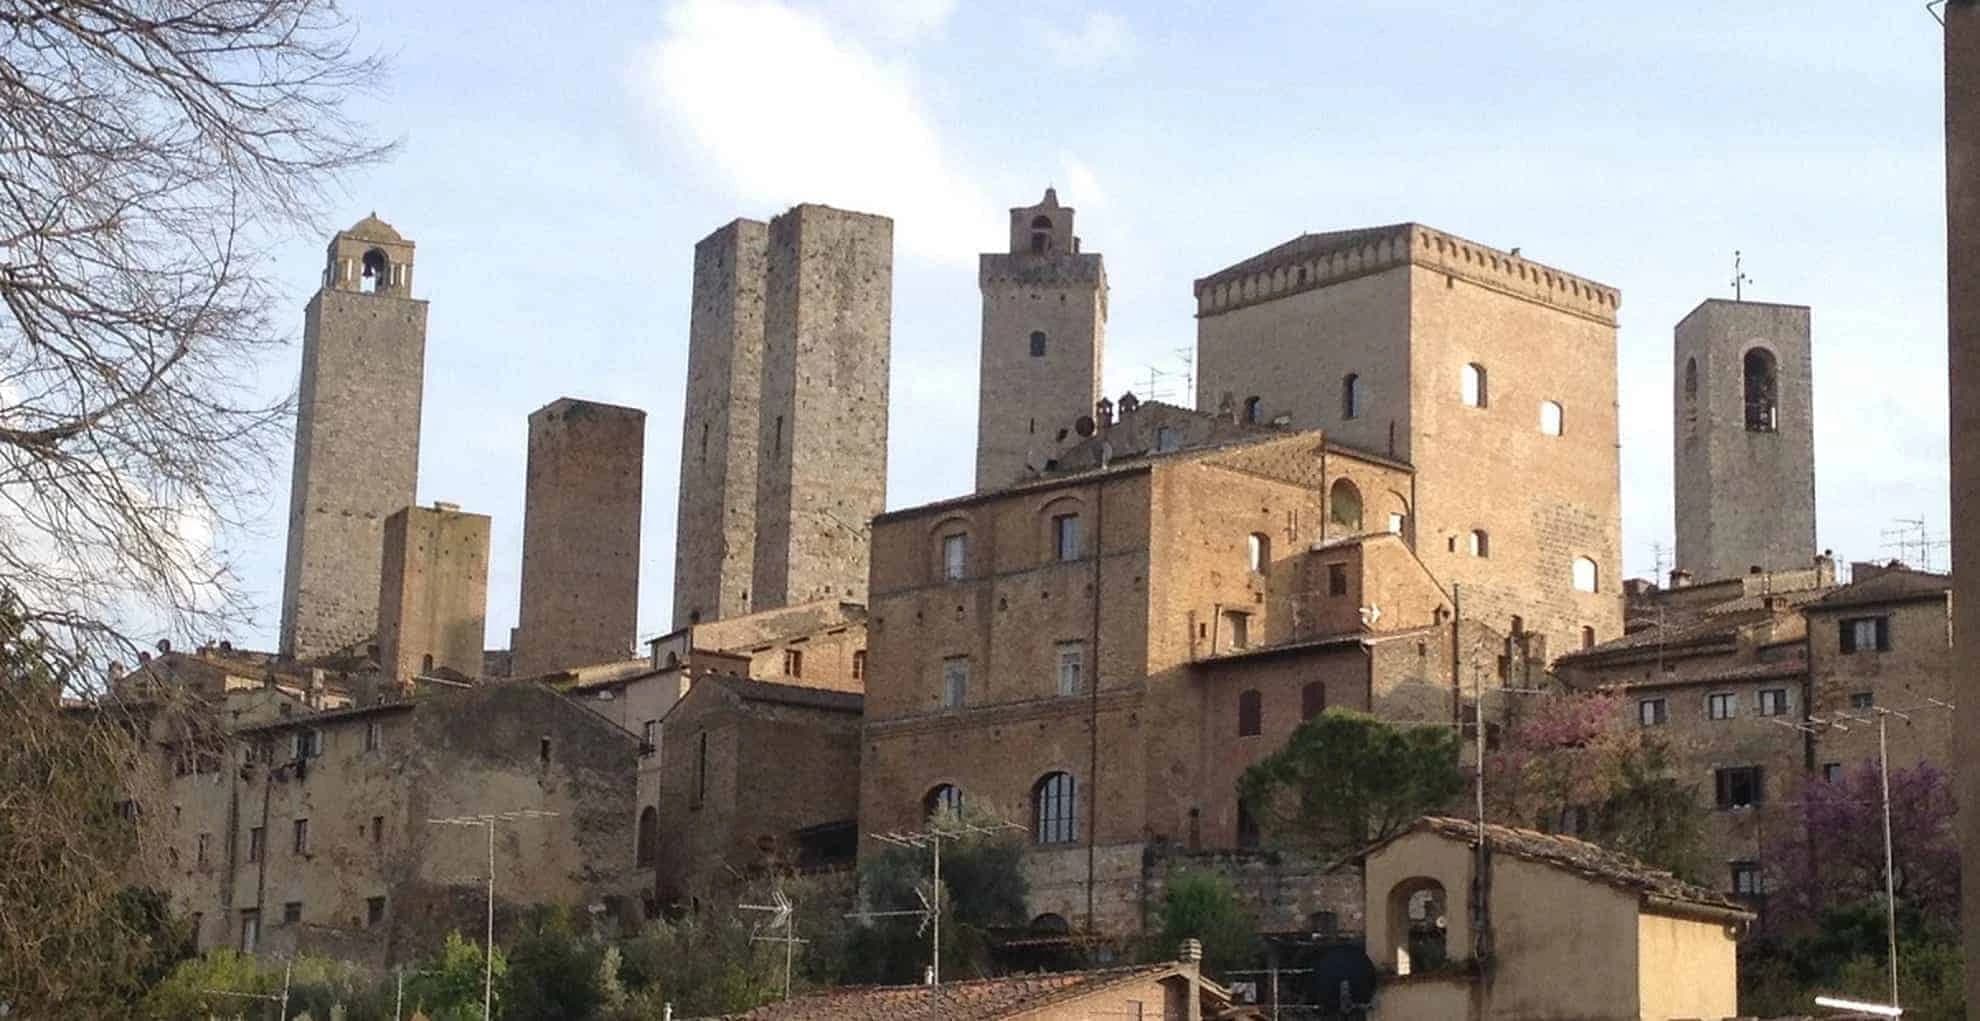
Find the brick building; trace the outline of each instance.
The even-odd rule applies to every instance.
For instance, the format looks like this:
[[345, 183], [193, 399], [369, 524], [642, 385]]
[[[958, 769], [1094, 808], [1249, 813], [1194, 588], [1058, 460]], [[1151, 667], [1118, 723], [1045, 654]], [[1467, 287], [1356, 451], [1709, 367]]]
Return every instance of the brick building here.
[[293, 658], [310, 658], [366, 642], [375, 634], [385, 519], [416, 500], [427, 302], [411, 295], [414, 244], [373, 214], [331, 238], [321, 286], [306, 306], [280, 630], [280, 652]]
[[1411, 488], [1379, 495], [1398, 504], [1413, 548], [1434, 576], [1461, 589], [1468, 614], [1533, 636], [1553, 654], [1620, 634], [1620, 517], [1616, 361], [1617, 290], [1414, 223], [1302, 236], [1197, 281], [1197, 407], [1230, 409], [1246, 421], [1325, 429], [1331, 442], [1412, 465]]
[[378, 605], [378, 661], [385, 680], [402, 685], [417, 676], [438, 674], [453, 680], [471, 680], [481, 675], [484, 645], [491, 518], [462, 512], [456, 504], [436, 503], [432, 508], [405, 507], [387, 518]]

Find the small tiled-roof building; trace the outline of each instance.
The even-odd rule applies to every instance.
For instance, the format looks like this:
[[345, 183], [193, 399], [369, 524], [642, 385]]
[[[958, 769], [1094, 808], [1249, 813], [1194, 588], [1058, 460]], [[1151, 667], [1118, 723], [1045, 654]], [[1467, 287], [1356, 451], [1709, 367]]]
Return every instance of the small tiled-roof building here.
[[1021, 975], [929, 985], [838, 988], [763, 1007], [735, 1017], [737, 1021], [918, 1021], [933, 1018], [956, 1021], [1085, 1021], [1092, 1018], [1138, 1018], [1191, 1021], [1221, 1018], [1230, 1006], [1230, 993], [1202, 977], [1194, 960], [1053, 974]]

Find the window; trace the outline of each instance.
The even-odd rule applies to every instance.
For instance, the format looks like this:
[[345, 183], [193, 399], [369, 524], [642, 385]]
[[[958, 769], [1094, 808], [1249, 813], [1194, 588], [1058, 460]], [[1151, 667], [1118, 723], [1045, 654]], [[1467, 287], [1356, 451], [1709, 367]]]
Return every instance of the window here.
[[866, 658], [867, 654], [866, 649], [854, 650], [852, 657], [851, 670], [853, 680], [863, 680], [865, 675]]
[[1597, 565], [1592, 559], [1585, 557], [1577, 557], [1573, 560], [1571, 570], [1573, 587], [1576, 591], [1590, 593], [1598, 591], [1599, 569]]
[[1707, 704], [1708, 718], [1712, 720], [1724, 720], [1731, 719], [1737, 716], [1737, 695], [1733, 693], [1713, 693], [1708, 695]]
[[1875, 698], [1873, 692], [1855, 692], [1850, 695], [1849, 704], [1852, 709], [1872, 709], [1875, 705]]
[[1248, 539], [1248, 561], [1252, 572], [1261, 574], [1268, 573], [1270, 562], [1270, 538], [1262, 533], [1252, 533]]
[[1047, 342], [1047, 335], [1041, 331], [1032, 331], [1029, 336], [1029, 353], [1031, 357], [1042, 357], [1046, 354]]
[[1084, 642], [1062, 642], [1057, 647], [1057, 688], [1060, 696], [1078, 696], [1084, 689], [1083, 676]]
[[1667, 702], [1663, 697], [1639, 700], [1639, 725], [1644, 727], [1662, 725], [1668, 722], [1668, 711]]
[[1874, 651], [1888, 651], [1890, 647], [1889, 620], [1887, 616], [1846, 618], [1840, 622], [1840, 651], [1844, 654]]
[[962, 808], [963, 797], [960, 788], [952, 784], [945, 783], [936, 786], [925, 795], [923, 801], [924, 815], [930, 816], [940, 813], [959, 813]]
[[965, 576], [968, 538], [966, 534], [959, 533], [943, 536], [942, 546], [943, 578], [949, 581], [962, 580]]
[[370, 839], [373, 844], [377, 845], [382, 843], [382, 835], [384, 820], [384, 816], [373, 816], [371, 820], [370, 829]]
[[293, 736], [293, 757], [299, 760], [321, 756], [322, 746], [322, 734], [319, 730], [310, 729], [296, 732]]
[[1247, 424], [1262, 424], [1261, 398], [1257, 396], [1246, 397], [1243, 408], [1243, 421]]
[[1238, 737], [1258, 736], [1262, 729], [1262, 695], [1257, 689], [1249, 689], [1239, 694], [1237, 711], [1238, 723]]
[[1552, 401], [1541, 401], [1539, 408], [1539, 427], [1542, 434], [1549, 436], [1561, 436], [1563, 432], [1563, 409], [1560, 403]]
[[656, 863], [658, 834], [657, 817], [657, 809], [651, 805], [643, 808], [639, 816], [636, 835], [635, 863], [637, 867], [651, 867]]
[[1076, 815], [1074, 780], [1071, 774], [1062, 771], [1045, 774], [1034, 786], [1032, 793], [1035, 843], [1052, 844], [1071, 843], [1076, 839], [1075, 819]]
[[1230, 642], [1230, 647], [1235, 650], [1240, 650], [1248, 647], [1248, 615], [1242, 611], [1226, 611], [1225, 615], [1229, 632]]
[[803, 667], [803, 654], [801, 650], [786, 649], [783, 658], [784, 672], [787, 676], [795, 678], [802, 677]]
[[706, 798], [708, 782], [708, 735], [704, 730], [697, 734], [692, 793], [690, 801], [690, 808], [698, 808]]
[[1357, 486], [1345, 477], [1333, 482], [1329, 490], [1329, 517], [1331, 522], [1351, 533], [1359, 533], [1363, 525], [1363, 500]]
[[1406, 515], [1399, 511], [1389, 513], [1387, 531], [1399, 536], [1404, 533], [1406, 522]]
[[1488, 533], [1481, 529], [1474, 529], [1468, 535], [1468, 551], [1471, 556], [1483, 558], [1490, 556], [1490, 543]]
[[370, 249], [361, 258], [362, 271], [359, 288], [362, 293], [376, 293], [387, 284], [390, 270], [389, 261], [380, 249]]
[[265, 840], [265, 831], [263, 827], [252, 827], [249, 831], [249, 839], [247, 855], [247, 861], [251, 863], [261, 861]]
[[1695, 402], [1698, 394], [1699, 380], [1697, 360], [1693, 357], [1688, 359], [1685, 367], [1683, 379], [1683, 396], [1688, 405], [1687, 414], [1695, 417], [1695, 409], [1690, 409], [1689, 405]]
[[1327, 564], [1327, 592], [1330, 597], [1340, 597], [1348, 594], [1348, 574], [1346, 565], [1339, 563]]
[[648, 720], [642, 723], [641, 734], [642, 744], [648, 748], [656, 748], [658, 735], [658, 720]]
[[376, 720], [367, 722], [364, 746], [366, 752], [376, 751], [381, 747], [382, 739], [382, 724]]
[[366, 925], [370, 927], [380, 925], [384, 920], [386, 899], [381, 896], [366, 898]]
[[1461, 401], [1467, 407], [1482, 408], [1488, 406], [1487, 374], [1485, 369], [1477, 363], [1468, 363], [1461, 371]]
[[1301, 720], [1310, 720], [1320, 715], [1325, 711], [1327, 702], [1325, 685], [1320, 682], [1311, 682], [1304, 685], [1301, 690]]
[[1415, 971], [1434, 969], [1447, 961], [1446, 937], [1447, 933], [1446, 898], [1444, 887], [1434, 879], [1416, 877], [1400, 881], [1389, 893], [1386, 906], [1395, 943], [1385, 951], [1397, 975], [1408, 975]]
[[1755, 898], [1765, 895], [1764, 875], [1758, 863], [1747, 861], [1731, 863], [1732, 883], [1733, 891], [1737, 896]]
[[1581, 636], [1582, 640], [1581, 647], [1584, 649], [1592, 649], [1596, 644], [1596, 634], [1593, 626], [1583, 626], [1581, 630]]
[[1833, 784], [1843, 782], [1843, 768], [1841, 763], [1824, 763], [1821, 768], [1821, 774], [1825, 782]]
[[773, 446], [773, 453], [781, 453], [784, 429], [784, 416], [778, 415], [775, 419], [774, 425]]
[[1082, 554], [1081, 545], [1081, 525], [1079, 516], [1075, 514], [1064, 514], [1052, 517], [1053, 550], [1055, 558], [1060, 561], [1071, 561], [1079, 559]]
[[1341, 388], [1341, 418], [1351, 420], [1359, 417], [1361, 409], [1359, 379], [1358, 374], [1350, 373], [1343, 377]]
[[196, 865], [203, 867], [207, 864], [210, 844], [210, 833], [200, 833], [196, 839]]
[[1733, 809], [1750, 807], [1760, 803], [1763, 797], [1761, 768], [1754, 766], [1721, 768], [1715, 771], [1716, 802], [1719, 809]]
[[240, 949], [242, 953], [251, 954], [256, 952], [259, 934], [259, 914], [257, 909], [244, 909], [240, 915]]
[[1758, 716], [1778, 716], [1785, 715], [1788, 711], [1788, 691], [1782, 687], [1774, 689], [1763, 689], [1758, 694]]
[[302, 903], [298, 901], [290, 901], [284, 903], [283, 912], [283, 924], [288, 925], [301, 923], [302, 917]]
[[546, 735], [539, 738], [539, 764], [547, 767], [551, 760], [552, 743], [550, 737]]
[[970, 663], [967, 657], [959, 656], [944, 658], [942, 672], [942, 706], [947, 709], [961, 709], [966, 702], [970, 668]]
[[1175, 430], [1168, 426], [1159, 426], [1156, 431], [1155, 442], [1156, 452], [1163, 453], [1179, 450], [1179, 442]]
[[1743, 358], [1745, 421], [1747, 431], [1775, 432], [1778, 424], [1778, 387], [1776, 362], [1773, 353], [1764, 348], [1756, 347], [1748, 351]]
[[1039, 215], [1032, 220], [1030, 242], [1031, 252], [1041, 254], [1047, 252], [1050, 247], [1053, 224], [1049, 216]]
[[309, 851], [309, 820], [305, 818], [300, 818], [293, 821], [293, 854], [298, 855], [307, 855]]

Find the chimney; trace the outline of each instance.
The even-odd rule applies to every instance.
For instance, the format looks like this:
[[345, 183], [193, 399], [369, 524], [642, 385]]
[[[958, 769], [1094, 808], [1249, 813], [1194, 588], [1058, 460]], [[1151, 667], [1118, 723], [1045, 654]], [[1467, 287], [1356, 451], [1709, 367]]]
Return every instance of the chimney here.
[[1181, 963], [1190, 964], [1200, 964], [1202, 959], [1202, 944], [1197, 938], [1188, 938], [1183, 941], [1179, 949], [1178, 959]]
[[1691, 572], [1681, 568], [1671, 570], [1669, 578], [1670, 588], [1675, 589], [1687, 587], [1691, 584], [1692, 580]]

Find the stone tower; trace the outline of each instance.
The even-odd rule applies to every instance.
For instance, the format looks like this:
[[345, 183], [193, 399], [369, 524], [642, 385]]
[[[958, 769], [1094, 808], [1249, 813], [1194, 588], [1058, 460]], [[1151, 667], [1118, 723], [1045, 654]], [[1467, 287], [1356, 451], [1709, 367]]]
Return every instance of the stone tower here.
[[514, 641], [512, 675], [518, 677], [629, 658], [636, 633], [645, 412], [636, 409], [563, 397], [530, 415], [519, 620]]
[[378, 597], [380, 665], [388, 680], [403, 684], [415, 676], [448, 675], [458, 679], [474, 679], [482, 674], [491, 521], [488, 516], [461, 512], [455, 503], [435, 503], [431, 508], [414, 506], [403, 508], [386, 519], [381, 586]]
[[678, 500], [673, 619], [675, 628], [749, 613], [755, 554], [757, 459], [768, 226], [761, 222], [738, 218], [696, 244]]
[[1676, 325], [1674, 355], [1676, 567], [1700, 582], [1738, 576], [1757, 568], [1769, 571], [1808, 566], [1817, 549], [1813, 454], [1810, 308], [1799, 306], [1710, 299], [1701, 304]]
[[385, 519], [415, 501], [428, 302], [411, 297], [414, 244], [373, 214], [331, 238], [321, 285], [306, 307], [279, 646], [283, 655], [305, 659], [365, 641], [375, 635]]
[[863, 602], [867, 588], [870, 520], [885, 509], [892, 270], [892, 221], [884, 217], [805, 203], [774, 218], [768, 228], [757, 461], [756, 531], [751, 610], [764, 610], [824, 598]]
[[1070, 429], [1079, 416], [1092, 414], [1100, 390], [1108, 289], [1101, 255], [1081, 253], [1079, 239], [1074, 233], [1074, 208], [1060, 205], [1054, 190], [1049, 187], [1038, 205], [1010, 210], [1009, 252], [982, 254], [978, 279], [983, 300], [975, 488], [980, 491], [1003, 487], [1039, 468], [1058, 448], [1060, 431]]

